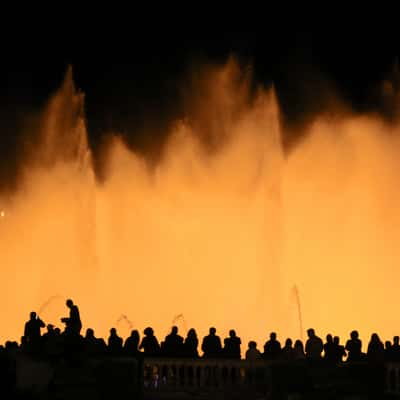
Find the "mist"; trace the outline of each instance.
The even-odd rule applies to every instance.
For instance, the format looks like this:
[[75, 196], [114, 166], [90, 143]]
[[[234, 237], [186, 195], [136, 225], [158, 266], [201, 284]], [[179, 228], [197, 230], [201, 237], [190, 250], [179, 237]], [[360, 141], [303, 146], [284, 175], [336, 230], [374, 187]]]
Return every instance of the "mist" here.
[[84, 113], [84, 95], [75, 89], [71, 71], [27, 133], [17, 190], [0, 198], [3, 211], [0, 218], [1, 285], [0, 300], [4, 308], [0, 340], [19, 339], [30, 310], [37, 310], [45, 321], [61, 327], [60, 318], [66, 313], [65, 298], [71, 298], [80, 307], [84, 328], [92, 327], [98, 336], [106, 336], [113, 325], [125, 337], [133, 327], [142, 331], [149, 324], [160, 339], [177, 323], [182, 333], [194, 326], [202, 337], [212, 325], [222, 337], [234, 327], [244, 343], [254, 338], [261, 346], [270, 331], [276, 331], [281, 340], [301, 337], [297, 300], [301, 302], [303, 328], [314, 327], [320, 336], [330, 333], [346, 338], [352, 329], [358, 329], [365, 340], [375, 330], [384, 337], [397, 334], [396, 282], [398, 278], [400, 218], [396, 208], [399, 198], [399, 126], [394, 122], [388, 123], [376, 115], [356, 115], [340, 107], [315, 118], [301, 139], [288, 154], [282, 148], [283, 131], [275, 89], [254, 88], [250, 75], [232, 60], [222, 67], [207, 67], [193, 83], [197, 89], [187, 94], [187, 116], [174, 124], [157, 165], [150, 167], [142, 155], [127, 147], [118, 132], [114, 132], [102, 149], [101, 164], [104, 179], [98, 180], [94, 171]]

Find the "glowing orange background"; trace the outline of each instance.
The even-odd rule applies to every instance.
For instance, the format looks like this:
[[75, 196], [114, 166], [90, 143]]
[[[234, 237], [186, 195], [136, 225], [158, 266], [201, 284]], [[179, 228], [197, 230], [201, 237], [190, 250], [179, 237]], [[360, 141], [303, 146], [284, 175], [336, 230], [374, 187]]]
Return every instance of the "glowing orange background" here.
[[[95, 179], [82, 109], [84, 97], [75, 91], [70, 72], [61, 90], [52, 98], [27, 137], [34, 137], [17, 190], [13, 196], [0, 198], [5, 214], [0, 218], [1, 286], [2, 322], [0, 339], [20, 338], [29, 311], [42, 309], [41, 318], [60, 326], [59, 320], [66, 312], [65, 299], [70, 296], [80, 307], [84, 328], [93, 327], [97, 335], [107, 335], [110, 327], [114, 326], [126, 337], [130, 328], [123, 314], [141, 331], [148, 325], [153, 326], [158, 337], [162, 339], [175, 322], [183, 334], [186, 328], [195, 327], [201, 337], [212, 325], [223, 338], [234, 327], [245, 343], [255, 338], [261, 346], [271, 330], [277, 331], [280, 339], [300, 337], [294, 285], [300, 292], [304, 329], [313, 326], [321, 336], [329, 332], [347, 338], [349, 331], [356, 327], [365, 341], [373, 330], [386, 337], [399, 333], [398, 299], [400, 216], [398, 209], [400, 169], [398, 125], [386, 125], [377, 117], [339, 113], [333, 118], [317, 118], [302, 141], [288, 154], [283, 155], [278, 108], [274, 92], [259, 89], [255, 96], [250, 96], [249, 79], [232, 61], [222, 68], [207, 68], [197, 83], [200, 89], [189, 100], [191, 113], [186, 120], [177, 122], [170, 135], [161, 161], [151, 170], [140, 155], [131, 152], [116, 135], [104, 152], [105, 181], [99, 184]], [[205, 135], [219, 143], [217, 151], [210, 152], [201, 142]]]

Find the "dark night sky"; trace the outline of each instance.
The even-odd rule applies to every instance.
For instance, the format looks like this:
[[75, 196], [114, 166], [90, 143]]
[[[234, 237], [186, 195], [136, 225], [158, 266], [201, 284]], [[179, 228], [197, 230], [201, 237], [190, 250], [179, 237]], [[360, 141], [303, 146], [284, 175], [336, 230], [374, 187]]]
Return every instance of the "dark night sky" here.
[[[19, 123], [25, 112], [40, 108], [49, 96], [60, 84], [68, 64], [73, 65], [76, 84], [86, 93], [86, 108], [91, 141], [95, 145], [105, 131], [112, 129], [125, 132], [128, 143], [144, 151], [150, 149], [150, 142], [161, 141], [166, 121], [179, 114], [179, 88], [189, 67], [195, 60], [222, 61], [231, 53], [236, 54], [240, 60], [253, 62], [256, 81], [263, 84], [275, 83], [287, 123], [302, 121], [329, 104], [324, 89], [327, 82], [356, 110], [363, 111], [377, 108], [378, 103], [372, 94], [375, 86], [388, 74], [400, 49], [396, 24], [387, 23], [384, 28], [369, 22], [355, 24], [352, 20], [346, 23], [320, 21], [308, 24], [286, 25], [265, 20], [265, 24], [251, 30], [239, 29], [237, 25], [224, 29], [205, 24], [195, 26], [188, 23], [178, 25], [168, 22], [157, 27], [137, 24], [140, 17], [136, 16], [129, 24], [115, 21], [110, 25], [105, 23], [91, 26], [69, 24], [68, 30], [54, 22], [50, 28], [30, 27], [22, 30], [14, 27], [3, 34], [2, 59], [0, 74], [0, 104], [1, 108], [0, 155], [3, 161], [0, 165], [1, 177], [9, 173], [17, 152]], [[152, 132], [152, 136], [141, 134], [145, 131]]]

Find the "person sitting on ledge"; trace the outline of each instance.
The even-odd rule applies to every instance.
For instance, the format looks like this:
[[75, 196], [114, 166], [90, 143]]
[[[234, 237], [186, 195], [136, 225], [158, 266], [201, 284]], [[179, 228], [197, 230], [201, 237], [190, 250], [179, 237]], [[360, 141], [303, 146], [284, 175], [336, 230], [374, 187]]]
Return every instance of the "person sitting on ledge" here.
[[294, 360], [298, 361], [299, 360], [304, 360], [306, 356], [305, 356], [303, 343], [302, 342], [301, 340], [296, 340], [294, 346]]
[[198, 350], [198, 341], [197, 334], [195, 330], [196, 329], [191, 328], [188, 332], [184, 342], [184, 356], [190, 358], [197, 358], [199, 357]]
[[248, 361], [253, 361], [258, 360], [262, 358], [261, 352], [257, 349], [257, 343], [254, 341], [250, 341], [248, 344], [248, 350], [246, 351], [245, 358]]
[[346, 355], [346, 352], [343, 345], [340, 345], [340, 338], [337, 336], [336, 335], [333, 339], [333, 346], [334, 344], [333, 351], [333, 361], [335, 364], [343, 362], [343, 357], [347, 356]]
[[177, 357], [181, 357], [183, 354], [183, 339], [178, 333], [178, 328], [177, 326], [173, 326], [170, 334], [167, 335], [164, 342], [163, 349], [163, 355], [174, 358]]
[[84, 342], [84, 346], [86, 354], [90, 357], [98, 355], [99, 353], [98, 339], [96, 338], [94, 334], [94, 330], [90, 328], [88, 328], [85, 335]]
[[281, 346], [280, 342], [276, 339], [277, 337], [276, 333], [272, 332], [271, 334], [270, 332], [270, 340], [267, 341], [264, 346], [264, 351], [263, 358], [267, 360], [275, 360], [279, 358], [281, 354]]
[[328, 363], [334, 363], [335, 361], [335, 346], [333, 342], [333, 338], [331, 334], [328, 334], [326, 337], [326, 342], [323, 346], [324, 350], [324, 360]]
[[361, 353], [362, 343], [360, 339], [359, 340], [359, 335], [358, 331], [354, 330], [350, 333], [350, 338], [347, 342], [345, 348], [346, 349], [348, 353], [347, 362], [358, 362], [362, 360], [362, 351]]
[[140, 353], [139, 348], [138, 350], [140, 340], [140, 336], [138, 330], [132, 330], [130, 335], [126, 340], [124, 346], [124, 351], [127, 356], [133, 357], [137, 357]]
[[148, 357], [155, 357], [159, 355], [160, 353], [160, 347], [159, 343], [157, 339], [154, 335], [154, 331], [151, 327], [147, 327], [143, 332], [145, 336], [143, 338], [141, 343], [139, 347], [140, 350], [143, 349], [144, 355]]
[[392, 361], [395, 362], [399, 362], [400, 360], [400, 347], [399, 340], [400, 340], [399, 336], [395, 336], [393, 337], [392, 352]]
[[294, 360], [294, 349], [292, 346], [292, 339], [288, 338], [287, 338], [281, 352], [281, 359], [285, 361], [290, 361]]
[[216, 335], [216, 328], [212, 327], [209, 330], [209, 335], [208, 335], [203, 338], [202, 346], [201, 348], [204, 354], [203, 357], [206, 358], [217, 358], [221, 356], [221, 351], [222, 349], [220, 337]]
[[391, 342], [389, 341], [385, 341], [384, 348], [384, 356], [385, 362], [391, 362], [393, 359], [393, 347]]
[[309, 338], [306, 343], [305, 351], [307, 359], [313, 361], [320, 360], [321, 358], [321, 354], [323, 350], [323, 343], [321, 339], [317, 336], [316, 335], [314, 329], [310, 328], [307, 332]]
[[383, 364], [385, 357], [385, 351], [384, 346], [379, 337], [378, 334], [374, 333], [371, 336], [370, 343], [369, 341], [367, 352], [367, 361], [373, 364]]
[[229, 337], [224, 339], [224, 345], [223, 354], [225, 358], [236, 359], [240, 359], [241, 357], [241, 349], [240, 351], [241, 340], [236, 334], [235, 330], [231, 329], [229, 332]]
[[118, 336], [116, 328], [111, 328], [110, 333], [110, 335], [108, 339], [108, 351], [110, 355], [114, 356], [118, 356], [122, 354], [123, 345], [123, 341], [121, 337]]

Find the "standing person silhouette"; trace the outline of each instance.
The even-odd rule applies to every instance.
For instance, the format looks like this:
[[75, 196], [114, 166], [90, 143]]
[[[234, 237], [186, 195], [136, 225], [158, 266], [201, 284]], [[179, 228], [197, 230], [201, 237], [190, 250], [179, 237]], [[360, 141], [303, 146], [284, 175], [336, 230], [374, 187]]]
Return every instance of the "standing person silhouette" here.
[[45, 324], [37, 315], [33, 310], [30, 314], [30, 319], [25, 324], [24, 331], [24, 335], [26, 343], [29, 349], [33, 352], [38, 351], [41, 343], [41, 328], [45, 328]]

